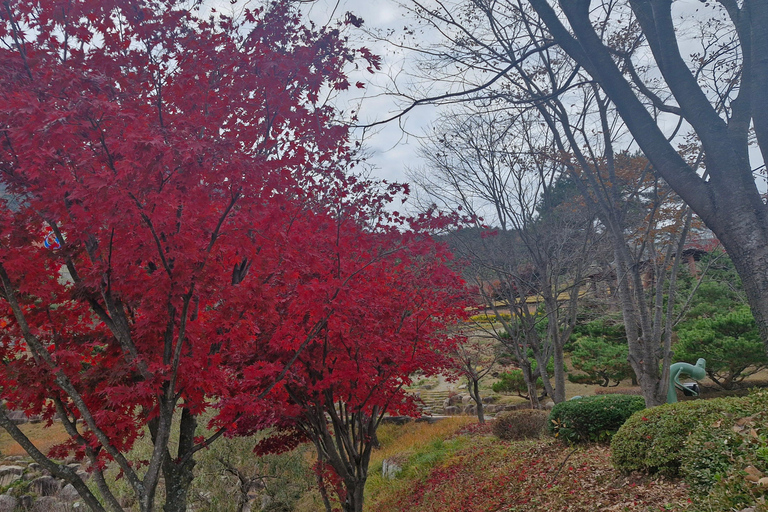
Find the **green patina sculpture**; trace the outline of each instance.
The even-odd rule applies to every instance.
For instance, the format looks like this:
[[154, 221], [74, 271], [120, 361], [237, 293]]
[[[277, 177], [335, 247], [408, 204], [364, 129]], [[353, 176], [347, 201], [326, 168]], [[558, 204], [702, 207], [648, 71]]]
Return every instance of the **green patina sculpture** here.
[[699, 394], [689, 388], [685, 388], [678, 378], [682, 375], [687, 375], [696, 380], [702, 380], [706, 375], [706, 360], [703, 358], [699, 358], [695, 366], [688, 363], [682, 362], [675, 363], [670, 366], [670, 376], [667, 403], [677, 403], [677, 398], [676, 389], [685, 390], [695, 395]]

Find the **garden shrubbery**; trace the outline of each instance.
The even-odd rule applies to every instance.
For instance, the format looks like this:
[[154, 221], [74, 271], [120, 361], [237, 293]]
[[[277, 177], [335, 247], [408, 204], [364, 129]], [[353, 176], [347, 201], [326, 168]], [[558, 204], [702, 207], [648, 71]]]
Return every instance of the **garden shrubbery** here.
[[636, 412], [645, 408], [644, 398], [638, 396], [616, 395], [604, 395], [587, 397], [568, 401], [555, 405], [550, 414], [549, 429], [557, 438], [573, 443], [593, 441], [598, 442], [607, 441], [620, 428], [622, 424]]
[[492, 431], [494, 435], [503, 440], [515, 440], [538, 437], [546, 425], [549, 415], [546, 411], [531, 409], [522, 409], [524, 410], [509, 411], [498, 414], [495, 418], [492, 424]]
[[626, 473], [637, 471], [683, 477], [706, 510], [738, 510], [755, 503], [758, 498], [765, 495], [768, 488], [755, 482], [762, 476], [768, 476], [768, 392], [762, 391], [746, 396], [684, 402], [657, 407], [637, 413], [629, 419], [614, 437], [611, 444], [613, 465], [619, 470]]

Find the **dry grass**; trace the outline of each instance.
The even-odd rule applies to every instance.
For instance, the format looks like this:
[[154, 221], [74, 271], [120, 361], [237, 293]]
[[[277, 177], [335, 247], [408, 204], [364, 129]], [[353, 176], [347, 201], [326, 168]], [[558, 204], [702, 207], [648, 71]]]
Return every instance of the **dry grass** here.
[[413, 476], [406, 473], [394, 480], [379, 482], [378, 491], [367, 503], [366, 510], [381, 512], [528, 512], [542, 510], [580, 512], [657, 512], [663, 510], [682, 512], [689, 509], [687, 488], [679, 482], [648, 478], [628, 478], [618, 474], [611, 466], [609, 448], [597, 444], [574, 449], [549, 438], [533, 441], [506, 442], [486, 435], [480, 435], [461, 446], [450, 455], [431, 467], [426, 473]]
[[[44, 453], [47, 453], [52, 447], [69, 439], [69, 437], [60, 423], [55, 423], [50, 427], [46, 427], [44, 423], [40, 423], [32, 424], [28, 423], [19, 426], [20, 430], [29, 438], [36, 447]], [[22, 449], [20, 445], [14, 441], [8, 433], [3, 430], [0, 433], [0, 454], [3, 456], [27, 456], [26, 452]]]
[[446, 418], [431, 424], [424, 422], [410, 422], [404, 425], [385, 424], [380, 427], [377, 434], [382, 447], [374, 452], [371, 459], [372, 463], [379, 463], [383, 460], [405, 452], [411, 451], [418, 447], [426, 446], [438, 439], [446, 439], [463, 427], [476, 422], [476, 418], [469, 416], [457, 416]]

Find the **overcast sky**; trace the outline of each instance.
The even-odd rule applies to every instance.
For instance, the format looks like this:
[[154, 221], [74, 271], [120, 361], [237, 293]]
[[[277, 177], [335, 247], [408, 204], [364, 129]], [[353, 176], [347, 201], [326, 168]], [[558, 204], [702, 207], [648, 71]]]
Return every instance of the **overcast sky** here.
[[[414, 135], [421, 136], [435, 117], [435, 106], [421, 106], [408, 114], [400, 122], [394, 121], [372, 129], [355, 130], [355, 136], [364, 138], [364, 142], [370, 156], [368, 162], [373, 168], [374, 176], [391, 181], [406, 181], [405, 168], [419, 165], [416, 153], [418, 142]], [[365, 90], [357, 89], [338, 99], [337, 106], [343, 110], [358, 109], [359, 124], [363, 125], [386, 119], [401, 111], [404, 101], [386, 93], [391, 87], [392, 78], [396, 77], [402, 86], [409, 81], [401, 69], [413, 64], [415, 57], [384, 42], [374, 40], [359, 32], [353, 44], [364, 45], [383, 59], [383, 69], [374, 75], [365, 73], [358, 78], [368, 84]], [[319, 24], [327, 23], [331, 16], [339, 18], [350, 12], [363, 19], [365, 27], [371, 30], [385, 31], [391, 29], [400, 32], [408, 21], [404, 12], [394, 0], [316, 0], [303, 6], [309, 18]]]
[[[417, 57], [416, 53], [404, 51], [383, 41], [377, 41], [359, 32], [353, 44], [366, 46], [383, 59], [383, 70], [373, 75], [354, 76], [352, 82], [359, 79], [369, 84], [364, 91], [357, 89], [337, 99], [337, 107], [346, 111], [357, 109], [360, 125], [384, 120], [401, 111], [407, 103], [401, 98], [396, 98], [385, 92], [392, 89], [392, 79], [396, 79], [400, 87], [406, 91], [413, 81], [408, 73], [408, 68], [413, 69]], [[420, 105], [401, 119], [365, 132], [364, 143], [370, 155], [368, 161], [373, 168], [373, 176], [392, 181], [407, 181], [406, 170], [418, 167], [420, 163], [417, 152], [419, 146], [418, 137], [425, 133], [437, 117], [438, 107]], [[364, 27], [374, 31], [392, 30], [397, 34], [401, 34], [405, 25], [411, 25], [412, 21], [405, 10], [398, 6], [398, 0], [304, 0], [302, 7], [306, 15], [317, 24], [327, 24], [331, 18], [340, 19], [349, 11], [365, 21]], [[689, 21], [704, 14], [711, 15], [716, 7], [713, 3], [705, 4], [698, 0], [675, 0], [673, 15], [680, 30], [678, 34], [683, 55], [700, 51], [701, 45], [695, 30], [688, 31], [685, 27], [692, 27]], [[754, 152], [754, 167], [762, 166], [762, 159], [759, 152]], [[363, 135], [363, 130], [355, 130], [358, 137]], [[670, 125], [670, 131], [676, 123], [675, 119]]]

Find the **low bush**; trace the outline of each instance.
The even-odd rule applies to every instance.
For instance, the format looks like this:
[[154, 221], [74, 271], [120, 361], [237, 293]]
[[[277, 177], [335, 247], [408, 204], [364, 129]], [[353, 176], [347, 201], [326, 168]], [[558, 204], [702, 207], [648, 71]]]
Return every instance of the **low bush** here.
[[587, 442], [605, 442], [613, 435], [632, 414], [646, 407], [643, 398], [638, 396], [618, 395], [609, 395], [588, 397], [572, 400], [555, 405], [551, 412], [548, 425], [550, 432], [558, 438], [570, 443]]
[[601, 395], [616, 394], [629, 395], [642, 396], [642, 389], [638, 387], [615, 387], [609, 388], [599, 387], [594, 390], [595, 395]]
[[636, 471], [684, 477], [694, 491], [701, 493], [707, 493], [716, 482], [720, 482], [734, 471], [741, 471], [751, 464], [762, 472], [768, 473], [768, 412], [768, 392], [760, 392], [744, 397], [732, 397], [682, 402], [660, 406], [637, 413], [626, 422], [613, 438], [611, 446], [613, 467], [625, 473]]
[[611, 441], [612, 460], [615, 467], [625, 473], [636, 471], [651, 473], [659, 473], [669, 476], [679, 476], [680, 455], [689, 434], [696, 428], [701, 419], [706, 421], [719, 409], [714, 400], [698, 400], [659, 406], [637, 413], [627, 420]]
[[493, 421], [491, 427], [493, 434], [497, 437], [503, 440], [516, 440], [539, 437], [546, 424], [549, 415], [546, 411], [531, 409], [522, 409], [524, 410], [509, 411], [498, 414]]

